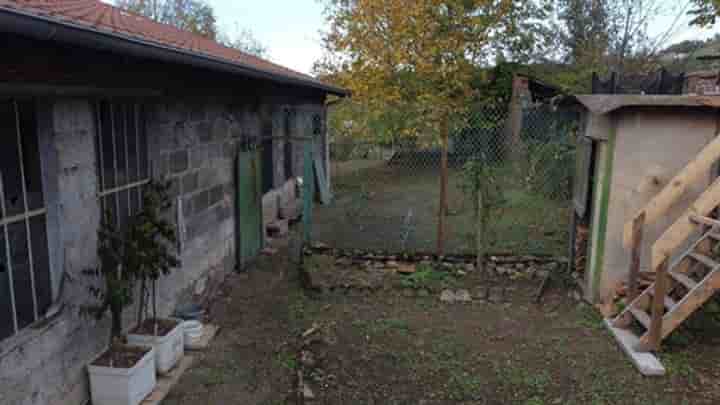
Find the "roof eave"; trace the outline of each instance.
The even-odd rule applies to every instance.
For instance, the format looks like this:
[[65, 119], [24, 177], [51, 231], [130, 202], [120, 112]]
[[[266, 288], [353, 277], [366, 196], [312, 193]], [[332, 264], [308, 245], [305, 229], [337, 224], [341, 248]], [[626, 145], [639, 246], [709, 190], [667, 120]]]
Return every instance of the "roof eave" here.
[[120, 33], [101, 30], [67, 21], [63, 21], [0, 6], [0, 31], [8, 32], [31, 37], [42, 40], [52, 40], [73, 45], [103, 50], [110, 50], [125, 54], [141, 57], [160, 60], [167, 62], [187, 65], [281, 83], [315, 89], [342, 97], [350, 96], [346, 89], [330, 85], [268, 72], [239, 62], [232, 62], [205, 54], [176, 48], [126, 35]]

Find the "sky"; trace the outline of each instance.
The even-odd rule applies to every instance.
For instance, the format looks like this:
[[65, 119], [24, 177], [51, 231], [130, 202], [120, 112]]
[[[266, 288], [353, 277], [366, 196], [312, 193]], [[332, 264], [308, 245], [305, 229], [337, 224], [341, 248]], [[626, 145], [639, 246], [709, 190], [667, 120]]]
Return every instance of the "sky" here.
[[219, 25], [222, 30], [231, 34], [238, 31], [237, 27], [250, 29], [256, 38], [269, 49], [269, 59], [286, 67], [305, 73], [310, 73], [314, 62], [322, 56], [321, 36], [319, 32], [326, 24], [323, 14], [324, 6], [316, 0], [208, 0], [216, 12]]
[[[237, 31], [237, 27], [250, 29], [254, 34], [269, 50], [269, 58], [274, 62], [304, 73], [311, 73], [313, 63], [322, 56], [321, 36], [319, 32], [327, 24], [323, 14], [324, 6], [317, 0], [207, 0], [215, 9], [220, 27], [225, 31], [231, 33]], [[677, 29], [662, 47], [688, 39], [703, 39], [720, 33], [720, 24], [711, 29], [688, 28], [688, 19], [684, 18], [676, 24]], [[659, 17], [648, 26], [651, 37], [663, 35], [673, 23], [676, 14]], [[664, 0], [669, 7], [682, 2], [678, 0]]]
[[[313, 63], [322, 56], [321, 36], [320, 31], [326, 27], [327, 23], [323, 14], [324, 7], [320, 0], [205, 0], [214, 7], [220, 29], [231, 35], [243, 29], [249, 29], [259, 41], [269, 49], [268, 58], [272, 61], [300, 72], [311, 74]], [[660, 46], [664, 47], [688, 39], [703, 39], [720, 33], [720, 23], [711, 29], [690, 28], [687, 23], [690, 18], [684, 17], [676, 26], [672, 36]], [[659, 36], [667, 31], [673, 24], [676, 14], [661, 16], [649, 24], [649, 33], [651, 37]], [[659, 0], [665, 2], [669, 8], [690, 0]]]

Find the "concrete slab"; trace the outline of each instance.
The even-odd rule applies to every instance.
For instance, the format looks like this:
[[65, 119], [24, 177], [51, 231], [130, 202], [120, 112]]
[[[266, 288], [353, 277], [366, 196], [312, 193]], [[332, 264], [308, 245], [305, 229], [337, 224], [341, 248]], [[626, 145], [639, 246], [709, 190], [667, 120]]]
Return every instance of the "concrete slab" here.
[[204, 331], [203, 335], [196, 344], [192, 344], [186, 345], [185, 350], [188, 351], [204, 351], [208, 348], [211, 341], [217, 334], [220, 328], [218, 326], [210, 324], [204, 324]]
[[605, 324], [617, 341], [624, 352], [629, 356], [631, 361], [643, 376], [665, 376], [666, 370], [654, 354], [651, 353], [637, 352], [635, 348], [639, 342], [639, 338], [627, 330], [613, 327], [611, 323], [612, 319], [605, 319]]
[[187, 371], [194, 361], [194, 357], [186, 355], [174, 369], [167, 375], [158, 377], [156, 387], [146, 399], [141, 402], [141, 405], [158, 405], [163, 401], [170, 391], [178, 382], [181, 376]]

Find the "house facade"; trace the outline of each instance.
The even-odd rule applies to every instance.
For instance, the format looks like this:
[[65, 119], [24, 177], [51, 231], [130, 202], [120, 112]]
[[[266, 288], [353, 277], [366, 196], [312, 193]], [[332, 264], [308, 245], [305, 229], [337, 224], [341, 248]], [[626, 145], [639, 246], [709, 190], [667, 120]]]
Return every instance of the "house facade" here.
[[97, 231], [104, 212], [120, 223], [141, 208], [141, 190], [152, 178], [171, 181], [172, 213], [180, 238], [178, 253], [183, 265], [160, 282], [160, 315], [170, 315], [181, 305], [202, 296], [238, 265], [237, 247], [244, 213], [238, 211], [238, 176], [253, 175], [236, 170], [237, 154], [250, 150], [260, 151], [262, 192], [291, 199], [288, 183], [303, 173], [302, 144], [312, 138], [315, 152], [326, 165], [325, 100], [329, 94], [344, 95], [344, 91], [310, 77], [95, 1], [40, 1], [0, 0], [0, 41], [4, 53], [0, 66], [0, 293], [0, 404], [82, 404], [89, 399], [85, 366], [105, 348], [109, 331], [108, 319], [99, 321], [81, 314], [81, 308], [91, 302], [82, 270], [96, 266]]

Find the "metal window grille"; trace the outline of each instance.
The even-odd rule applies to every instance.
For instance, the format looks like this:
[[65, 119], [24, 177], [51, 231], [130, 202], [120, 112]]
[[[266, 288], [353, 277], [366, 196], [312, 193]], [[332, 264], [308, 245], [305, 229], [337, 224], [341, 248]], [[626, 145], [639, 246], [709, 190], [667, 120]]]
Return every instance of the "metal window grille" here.
[[0, 100], [0, 136], [3, 140], [3, 145], [0, 149], [0, 340], [14, 335], [42, 317], [50, 306], [52, 301], [51, 278], [49, 264], [45, 206], [42, 188], [42, 180], [35, 105], [32, 100]]
[[144, 110], [140, 103], [101, 101], [96, 104], [95, 114], [96, 124], [96, 144], [99, 179], [99, 195], [102, 211], [109, 220], [122, 227], [129, 217], [140, 211], [142, 207], [142, 189], [150, 181], [148, 145]]

